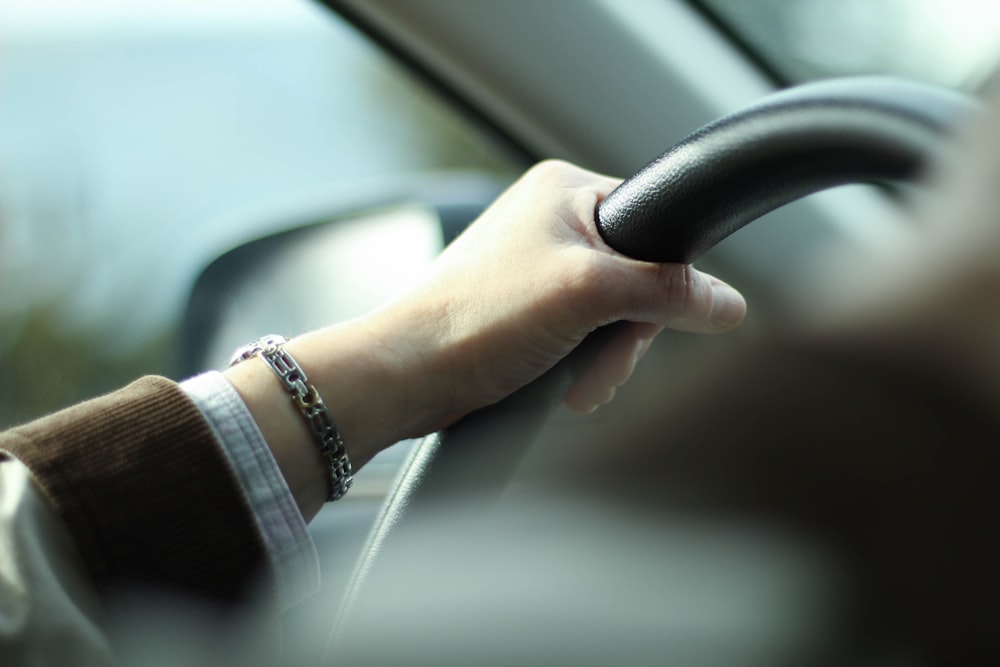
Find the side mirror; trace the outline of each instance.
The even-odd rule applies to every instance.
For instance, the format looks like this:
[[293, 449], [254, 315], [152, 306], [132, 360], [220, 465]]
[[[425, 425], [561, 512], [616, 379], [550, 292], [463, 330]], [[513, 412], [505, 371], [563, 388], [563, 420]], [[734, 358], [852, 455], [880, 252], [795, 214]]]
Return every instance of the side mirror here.
[[[424, 270], [431, 260], [498, 196], [506, 184], [486, 175], [459, 174], [421, 178], [386, 186], [382, 192], [369, 193], [353, 201], [310, 202], [303, 210], [286, 212], [281, 220], [267, 222], [263, 227], [277, 230], [265, 237], [250, 239], [213, 260], [201, 273], [193, 287], [182, 322], [178, 360], [179, 373], [186, 377], [210, 368], [222, 367], [236, 347], [269, 332], [291, 336], [357, 316], [382, 304], [405, 287]], [[247, 225], [259, 229], [260, 224]]]

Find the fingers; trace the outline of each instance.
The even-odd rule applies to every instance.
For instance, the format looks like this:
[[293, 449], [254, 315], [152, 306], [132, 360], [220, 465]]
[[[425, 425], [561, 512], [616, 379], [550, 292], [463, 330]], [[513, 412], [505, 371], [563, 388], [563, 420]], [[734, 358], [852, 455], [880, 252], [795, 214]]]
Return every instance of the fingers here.
[[745, 316], [747, 308], [745, 300], [739, 292], [726, 283], [689, 265], [671, 264], [647, 264], [640, 269], [636, 268], [637, 261], [625, 260], [632, 265], [625, 266], [621, 275], [615, 276], [613, 289], [605, 292], [612, 302], [607, 304], [608, 308], [617, 310], [617, 319], [653, 322], [670, 329], [698, 333], [718, 333], [730, 330], [740, 324]]
[[631, 323], [607, 342], [581, 377], [570, 388], [563, 400], [564, 405], [571, 410], [582, 413], [589, 413], [612, 399], [617, 388], [623, 385], [633, 373], [637, 363], [649, 348], [655, 335], [662, 331], [662, 326], [650, 323]]
[[[696, 333], [716, 333], [726, 331], [740, 324], [746, 313], [746, 303], [741, 294], [722, 280], [683, 264], [660, 264], [636, 261], [621, 254], [606, 244], [599, 234], [594, 217], [596, 203], [604, 199], [621, 181], [615, 178], [591, 172], [561, 161], [551, 160], [536, 164], [525, 178], [540, 184], [544, 192], [578, 189], [594, 194], [596, 201], [587, 197], [572, 198], [569, 206], [579, 227], [572, 222], [563, 226], [578, 232], [595, 254], [604, 256], [584, 265], [596, 270], [589, 278], [575, 283], [585, 288], [585, 299], [603, 293], [608, 311], [627, 309], [608, 321], [625, 320], [655, 322], [669, 328]], [[619, 275], [607, 276], [608, 268]]]
[[[539, 261], [548, 267], [560, 267], [560, 256], [567, 264], [552, 284], [576, 286], [575, 293], [562, 292], [558, 298], [586, 302], [595, 322], [582, 322], [583, 325], [622, 320], [652, 322], [677, 330], [704, 333], [722, 332], [737, 326], [746, 314], [746, 303], [742, 296], [728, 284], [688, 265], [640, 262], [624, 256], [606, 245], [597, 230], [594, 215], [596, 205], [619, 184], [621, 180], [585, 170], [562, 161], [550, 160], [537, 164], [523, 178], [521, 192], [529, 193], [527, 210], [538, 210], [537, 202], [561, 202], [544, 220], [557, 246], [547, 248]], [[575, 245], [587, 251], [589, 258], [578, 254], [555, 254], [555, 250]]]
[[747, 307], [745, 299], [736, 289], [715, 277], [704, 274], [708, 278], [711, 288], [711, 304], [708, 321], [713, 332], [721, 332], [730, 330], [740, 324], [746, 315]]
[[655, 283], [630, 315], [647, 315], [652, 322], [633, 322], [605, 345], [587, 370], [572, 386], [563, 400], [565, 406], [574, 412], [588, 413], [612, 400], [618, 387], [622, 386], [632, 374], [638, 361], [647, 351], [654, 337], [665, 328], [698, 333], [716, 333], [726, 331], [738, 325], [746, 315], [746, 302], [740, 293], [723, 281], [688, 266], [678, 265], [664, 265], [658, 268]]
[[666, 265], [662, 268], [666, 274], [665, 299], [654, 292], [653, 297], [659, 299], [661, 319], [657, 320], [668, 328], [697, 333], [717, 333], [730, 330], [742, 321], [746, 313], [746, 303], [741, 294], [726, 283], [708, 274], [703, 273], [687, 265]]

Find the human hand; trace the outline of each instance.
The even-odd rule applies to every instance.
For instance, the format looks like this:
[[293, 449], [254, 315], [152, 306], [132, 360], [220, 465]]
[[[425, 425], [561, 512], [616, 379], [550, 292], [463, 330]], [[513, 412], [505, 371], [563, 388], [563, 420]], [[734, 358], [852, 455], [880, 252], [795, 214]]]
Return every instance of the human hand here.
[[721, 332], [736, 326], [746, 313], [743, 298], [727, 284], [685, 265], [636, 262], [607, 247], [593, 223], [595, 207], [619, 182], [564, 163], [552, 161], [536, 165], [506, 192], [438, 258], [427, 281], [381, 314], [378, 325], [386, 348], [423, 371], [422, 395], [443, 402], [427, 413], [440, 415], [430, 424], [436, 429], [467, 413], [500, 400], [543, 374], [571, 351], [594, 329], [621, 320], [629, 321], [603, 349], [565, 397], [566, 406], [585, 413], [610, 400], [616, 388], [629, 379], [636, 362], [663, 327], [696, 332]]

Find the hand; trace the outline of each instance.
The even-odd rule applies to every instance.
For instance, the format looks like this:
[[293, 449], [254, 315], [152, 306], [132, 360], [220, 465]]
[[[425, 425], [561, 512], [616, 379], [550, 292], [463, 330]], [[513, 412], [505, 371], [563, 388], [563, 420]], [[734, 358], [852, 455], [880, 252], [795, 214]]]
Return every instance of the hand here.
[[593, 223], [595, 207], [619, 182], [564, 163], [551, 161], [535, 166], [503, 195], [437, 259], [428, 281], [383, 313], [379, 319], [384, 344], [408, 364], [413, 364], [435, 386], [420, 388], [423, 396], [442, 402], [429, 413], [442, 415], [426, 426], [436, 429], [471, 411], [498, 401], [536, 378], [565, 356], [596, 328], [622, 319], [632, 322], [603, 351], [587, 373], [572, 388], [564, 401], [572, 410], [589, 411], [612, 398], [615, 387], [627, 381], [637, 361], [663, 327], [698, 332], [720, 332], [738, 325], [745, 313], [745, 302], [733, 288], [688, 266], [655, 264], [630, 260], [606, 246]]
[[[398, 300], [369, 315], [295, 339], [287, 346], [305, 370], [334, 415], [356, 468], [391, 443], [444, 428], [470, 412], [496, 402], [542, 375], [570, 352], [595, 328], [621, 320], [629, 321], [570, 390], [564, 402], [573, 410], [588, 411], [607, 401], [632, 372], [637, 360], [664, 327], [696, 332], [720, 332], [736, 326], [746, 313], [743, 298], [728, 285], [686, 265], [662, 265], [632, 260], [610, 249], [599, 236], [594, 223], [595, 206], [616, 186], [617, 181], [559, 162], [544, 162], [530, 170], [502, 196], [434, 262], [426, 279]], [[307, 519], [321, 506], [325, 495], [325, 467], [303, 422], [264, 363], [243, 363], [226, 372], [254, 415]]]

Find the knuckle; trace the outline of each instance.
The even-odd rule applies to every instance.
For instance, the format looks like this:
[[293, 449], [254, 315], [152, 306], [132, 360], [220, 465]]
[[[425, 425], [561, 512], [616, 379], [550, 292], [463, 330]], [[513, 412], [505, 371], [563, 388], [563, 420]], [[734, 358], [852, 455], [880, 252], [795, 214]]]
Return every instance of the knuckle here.
[[702, 274], [689, 265], [663, 265], [661, 268], [665, 294], [666, 307], [669, 313], [668, 317], [669, 325], [673, 328], [695, 328], [700, 329], [710, 316], [712, 306], [711, 287]]
[[582, 172], [580, 168], [568, 162], [554, 158], [541, 161], [532, 166], [527, 173], [528, 179], [547, 184], [564, 183], [571, 180]]
[[555, 174], [564, 173], [573, 167], [569, 163], [559, 159], [549, 158], [536, 163], [531, 169], [531, 171], [543, 174]]
[[686, 306], [691, 305], [695, 294], [694, 284], [696, 280], [695, 275], [689, 265], [666, 264], [659, 266], [666, 286], [666, 295], [669, 304], [673, 306]]

